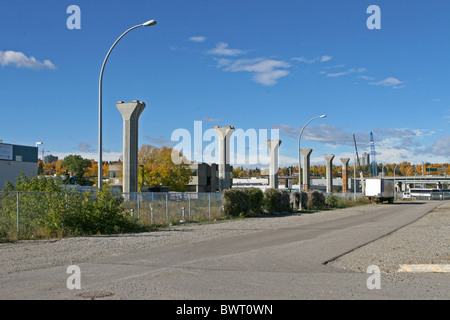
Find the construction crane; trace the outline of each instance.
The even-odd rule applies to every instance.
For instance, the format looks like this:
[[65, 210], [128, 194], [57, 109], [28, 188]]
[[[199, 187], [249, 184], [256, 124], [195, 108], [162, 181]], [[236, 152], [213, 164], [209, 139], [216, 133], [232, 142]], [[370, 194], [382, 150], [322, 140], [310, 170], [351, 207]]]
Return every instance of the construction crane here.
[[371, 131], [370, 136], [371, 154], [371, 159], [372, 173], [373, 177], [376, 177], [377, 175], [377, 166], [375, 149], [375, 145], [373, 137], [373, 133]]
[[[364, 182], [364, 178], [360, 163], [357, 146], [355, 134], [353, 134], [354, 143], [356, 156], [355, 171], [355, 173], [358, 167], [359, 169], [359, 173], [360, 177], [361, 187], [363, 186]], [[363, 188], [362, 190], [364, 190]], [[356, 186], [355, 187], [356, 189]]]
[[[360, 162], [358, 153], [356, 140], [355, 135], [356, 134], [353, 134], [354, 146], [355, 144], [356, 159], [357, 161], [355, 165], [355, 166], [359, 167], [357, 168], [360, 168]], [[355, 167], [355, 169], [356, 171], [356, 167]]]
[[42, 162], [45, 163], [44, 158], [44, 153], [46, 153], [50, 152], [50, 151], [42, 149], [41, 153], [42, 151]]

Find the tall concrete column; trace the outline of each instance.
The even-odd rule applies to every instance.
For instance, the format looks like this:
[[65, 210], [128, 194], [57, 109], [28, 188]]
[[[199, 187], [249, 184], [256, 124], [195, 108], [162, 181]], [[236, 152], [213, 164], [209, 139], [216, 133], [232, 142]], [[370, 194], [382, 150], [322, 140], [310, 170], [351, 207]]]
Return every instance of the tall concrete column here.
[[267, 145], [269, 149], [270, 161], [269, 175], [269, 179], [270, 187], [273, 188], [278, 189], [278, 179], [279, 157], [279, 147], [281, 143], [281, 139], [277, 139], [275, 140], [267, 140]]
[[[302, 167], [303, 169], [303, 189], [301, 190], [308, 191], [310, 188], [310, 156], [312, 152], [312, 149], [300, 149], [301, 153], [303, 157]], [[300, 186], [300, 181], [299, 184]]]
[[326, 161], [326, 178], [327, 182], [326, 191], [328, 193], [332, 193], [333, 182], [332, 169], [332, 160], [333, 160], [335, 156], [334, 154], [328, 155], [325, 154], [324, 157]]
[[349, 192], [348, 183], [348, 164], [350, 159], [348, 158], [341, 158], [342, 166], [342, 192], [345, 193]]
[[215, 126], [214, 129], [218, 137], [219, 143], [219, 188], [220, 191], [231, 188], [231, 173], [229, 169], [230, 157], [230, 137], [234, 131], [234, 127], [230, 126], [222, 127]]
[[138, 192], [138, 119], [145, 107], [145, 103], [136, 100], [128, 103], [119, 100], [116, 105], [123, 118], [123, 168], [122, 189], [124, 193], [133, 192]]

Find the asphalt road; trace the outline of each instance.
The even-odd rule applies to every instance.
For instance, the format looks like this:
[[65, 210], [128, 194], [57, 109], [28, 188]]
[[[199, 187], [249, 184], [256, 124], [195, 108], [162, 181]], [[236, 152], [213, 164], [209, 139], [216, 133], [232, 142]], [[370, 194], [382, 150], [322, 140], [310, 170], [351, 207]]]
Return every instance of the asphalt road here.
[[[437, 206], [440, 202], [424, 202], [374, 206], [357, 214], [320, 222], [300, 223], [291, 222], [273, 229], [239, 234], [213, 239], [143, 250], [129, 254], [125, 253], [94, 259], [89, 262], [77, 263], [81, 272], [81, 289], [68, 289], [66, 283], [69, 276], [66, 266], [50, 267], [10, 273], [0, 277], [0, 299], [81, 299], [88, 298], [121, 299], [174, 299], [191, 300], [216, 299], [220, 300], [265, 299], [271, 300], [282, 299], [449, 299], [448, 287], [441, 284], [447, 275], [439, 274], [406, 275], [402, 277], [380, 274], [380, 289], [368, 289], [367, 282], [372, 273], [347, 271], [327, 265], [328, 261], [384, 236], [418, 219]], [[302, 219], [308, 219], [308, 215], [302, 215]]]

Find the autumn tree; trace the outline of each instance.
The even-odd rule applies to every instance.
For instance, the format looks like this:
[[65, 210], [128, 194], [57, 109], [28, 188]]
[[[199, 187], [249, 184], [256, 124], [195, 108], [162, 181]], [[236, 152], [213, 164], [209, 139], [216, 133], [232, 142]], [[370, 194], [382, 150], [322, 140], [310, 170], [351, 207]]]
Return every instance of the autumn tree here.
[[80, 155], [70, 155], [66, 157], [65, 157], [62, 163], [62, 168], [63, 168], [68, 172], [72, 173], [75, 177], [75, 182], [78, 184], [82, 185], [86, 184], [86, 180], [85, 182], [84, 177], [86, 171], [91, 165], [91, 161], [87, 159], [82, 158]]
[[[90, 162], [90, 166], [86, 168], [85, 172], [85, 176], [92, 177], [98, 177], [98, 164], [95, 160], [91, 159]], [[103, 162], [102, 171], [104, 176], [109, 170], [109, 165], [107, 162]]]
[[142, 145], [138, 154], [140, 169], [140, 173], [138, 178], [139, 182], [139, 186], [167, 186], [172, 191], [185, 191], [186, 186], [189, 182], [191, 177], [191, 170], [186, 160], [179, 164], [175, 164], [172, 160], [172, 148], [164, 147], [159, 148], [149, 145]]

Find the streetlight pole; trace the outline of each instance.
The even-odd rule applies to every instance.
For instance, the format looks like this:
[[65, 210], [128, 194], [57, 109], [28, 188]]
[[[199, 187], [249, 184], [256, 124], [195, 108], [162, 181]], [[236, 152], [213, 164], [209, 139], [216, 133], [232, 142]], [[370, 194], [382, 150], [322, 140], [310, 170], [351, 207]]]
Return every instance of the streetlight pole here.
[[99, 119], [98, 128], [98, 186], [99, 190], [102, 186], [102, 177], [103, 173], [102, 166], [102, 83], [104, 68], [108, 58], [111, 52], [118, 42], [130, 31], [139, 27], [143, 27], [155, 25], [157, 22], [154, 20], [150, 20], [146, 22], [132, 27], [125, 31], [113, 44], [109, 50], [103, 62], [100, 73], [99, 82], [99, 100], [98, 105], [99, 103], [98, 112]]
[[397, 193], [396, 182], [396, 169], [398, 165], [396, 164], [394, 168], [393, 177], [394, 175], [394, 197]]
[[311, 119], [303, 126], [300, 132], [298, 139], [298, 158], [299, 174], [298, 172], [299, 180], [299, 209], [301, 212], [302, 208], [302, 192], [303, 186], [301, 182], [301, 154], [300, 143], [302, 134], [307, 125], [312, 121], [318, 118], [324, 118], [327, 116], [325, 115], [320, 115], [322, 116], [318, 116]]

